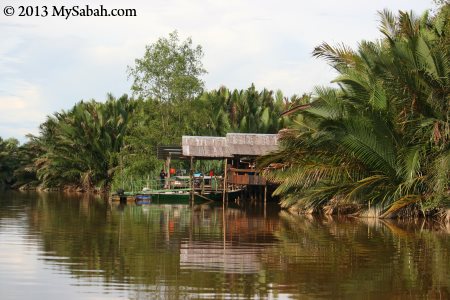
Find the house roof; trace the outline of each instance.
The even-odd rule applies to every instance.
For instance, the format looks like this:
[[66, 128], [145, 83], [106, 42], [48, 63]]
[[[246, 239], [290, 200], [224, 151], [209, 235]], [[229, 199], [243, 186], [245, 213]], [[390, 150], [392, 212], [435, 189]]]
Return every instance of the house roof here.
[[182, 152], [183, 156], [193, 157], [216, 158], [227, 158], [232, 156], [227, 150], [226, 141], [226, 137], [198, 136], [182, 136]]
[[261, 134], [239, 133], [228, 133], [226, 136], [226, 140], [228, 151], [232, 154], [236, 156], [259, 156], [267, 154], [278, 149], [278, 134]]
[[278, 149], [278, 135], [274, 134], [235, 133], [229, 133], [224, 137], [198, 136], [182, 136], [182, 152], [183, 156], [202, 158], [229, 158], [235, 156], [259, 156], [267, 154]]
[[160, 159], [165, 159], [168, 157], [170, 157], [176, 159], [180, 159], [182, 155], [182, 147], [175, 145], [171, 145], [169, 146], [157, 146], [156, 149], [157, 158]]

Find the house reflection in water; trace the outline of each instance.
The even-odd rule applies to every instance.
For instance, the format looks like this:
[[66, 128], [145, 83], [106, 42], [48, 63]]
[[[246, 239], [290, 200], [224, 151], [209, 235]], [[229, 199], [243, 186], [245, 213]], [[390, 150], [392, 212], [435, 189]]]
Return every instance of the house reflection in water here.
[[190, 242], [182, 242], [180, 249], [180, 268], [183, 269], [198, 270], [215, 272], [247, 274], [258, 273], [262, 268], [261, 263], [259, 258], [262, 251], [262, 247], [241, 246], [233, 246], [231, 242]]
[[205, 221], [209, 219], [211, 228], [215, 226], [219, 226], [220, 230], [218, 235], [211, 236], [207, 234], [197, 235], [193, 238], [182, 240], [180, 244], [180, 268], [186, 270], [195, 270], [207, 272], [217, 272], [229, 274], [252, 274], [259, 273], [263, 268], [264, 257], [276, 238], [273, 234], [276, 229], [279, 225], [278, 219], [267, 216], [266, 219], [259, 214], [250, 215], [245, 211], [237, 209], [225, 209], [217, 208], [213, 210], [209, 210], [209, 214], [205, 212], [202, 213], [202, 218], [197, 219], [194, 226], [200, 228], [205, 228]]

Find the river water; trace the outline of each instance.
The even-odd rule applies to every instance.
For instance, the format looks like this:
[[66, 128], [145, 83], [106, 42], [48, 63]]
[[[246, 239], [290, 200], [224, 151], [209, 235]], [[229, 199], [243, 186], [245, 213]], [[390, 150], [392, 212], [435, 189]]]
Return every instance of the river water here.
[[197, 205], [120, 205], [116, 203], [109, 204], [96, 197], [58, 194], [9, 192], [0, 194], [0, 299], [225, 299], [330, 299], [450, 299], [450, 229], [443, 224], [422, 221], [405, 223], [347, 218], [318, 218], [290, 215], [273, 205], [249, 204], [244, 207], [232, 202], [224, 209], [221, 203]]

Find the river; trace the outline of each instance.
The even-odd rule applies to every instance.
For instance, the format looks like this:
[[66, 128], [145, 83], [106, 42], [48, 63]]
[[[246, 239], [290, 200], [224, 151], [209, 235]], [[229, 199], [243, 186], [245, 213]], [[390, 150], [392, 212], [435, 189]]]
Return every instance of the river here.
[[412, 299], [450, 299], [450, 229], [448, 225], [430, 221], [402, 222], [336, 217], [293, 216], [271, 204], [264, 207], [260, 202], [245, 204], [230, 203], [224, 209], [221, 203], [197, 205], [144, 205], [108, 203], [98, 197], [49, 193], [28, 193], [9, 192], [0, 194], [0, 299], [181, 299], [330, 299]]

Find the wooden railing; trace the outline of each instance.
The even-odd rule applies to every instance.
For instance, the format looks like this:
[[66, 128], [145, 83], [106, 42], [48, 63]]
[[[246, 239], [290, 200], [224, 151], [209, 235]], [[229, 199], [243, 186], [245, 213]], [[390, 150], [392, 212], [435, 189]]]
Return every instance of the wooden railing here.
[[254, 169], [242, 169], [230, 168], [229, 171], [228, 178], [227, 182], [231, 184], [242, 185], [266, 185], [266, 179], [259, 175], [259, 173]]

